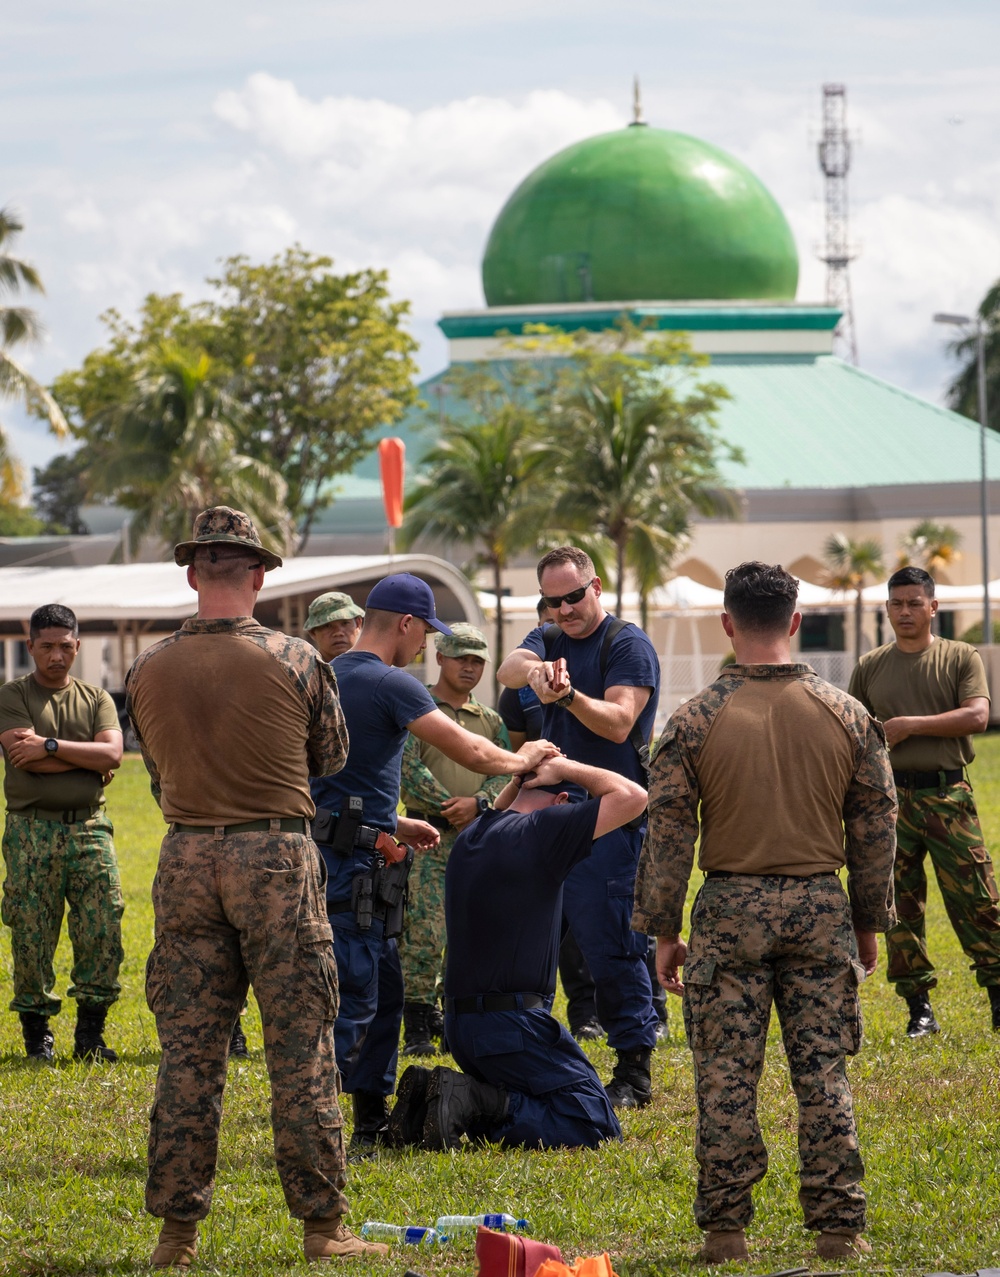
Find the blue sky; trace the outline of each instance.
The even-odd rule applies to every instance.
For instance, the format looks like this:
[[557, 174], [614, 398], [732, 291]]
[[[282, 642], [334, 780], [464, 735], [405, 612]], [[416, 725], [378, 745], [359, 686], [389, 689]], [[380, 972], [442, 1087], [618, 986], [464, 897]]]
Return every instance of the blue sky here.
[[[481, 304], [478, 263], [491, 221], [520, 177], [560, 146], [628, 121], [632, 74], [640, 73], [649, 122], [706, 138], [739, 156], [768, 184], [790, 218], [802, 260], [800, 300], [821, 298], [824, 275], [813, 254], [822, 234], [822, 187], [814, 155], [822, 82], [846, 82], [851, 123], [859, 136], [851, 183], [855, 238], [862, 250], [852, 274], [862, 366], [918, 393], [940, 399], [948, 368], [933, 310], [972, 308], [1000, 270], [1000, 6], [970, 1], [946, 7], [921, 0], [850, 0], [842, 4], [645, 0], [615, 5], [588, 0], [368, 1], [357, 3], [107, 0], [38, 1], [3, 19], [6, 56], [0, 111], [5, 122], [0, 203], [18, 207], [27, 222], [20, 248], [42, 271], [48, 294], [39, 304], [49, 335], [31, 363], [46, 381], [102, 341], [98, 315], [110, 305], [130, 315], [148, 291], [179, 291], [198, 297], [221, 257], [236, 252], [267, 258], [296, 240], [347, 267], [385, 266], [396, 295], [410, 298], [425, 373], [442, 366], [446, 352], [434, 322], [442, 310]], [[4, 419], [16, 450], [29, 465], [41, 464], [55, 447], [42, 430], [5, 406]]]

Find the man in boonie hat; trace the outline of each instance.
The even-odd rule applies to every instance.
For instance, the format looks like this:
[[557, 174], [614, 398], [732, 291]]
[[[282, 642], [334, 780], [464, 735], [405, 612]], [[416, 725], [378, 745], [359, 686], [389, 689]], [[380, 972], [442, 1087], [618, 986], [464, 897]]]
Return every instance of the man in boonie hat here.
[[232, 552], [222, 550], [222, 546], [236, 546], [243, 552], [252, 551], [266, 572], [282, 565], [282, 558], [262, 545], [255, 527], [248, 515], [226, 506], [215, 506], [204, 511], [195, 518], [193, 539], [177, 544], [174, 549], [175, 564], [187, 566], [195, 562], [196, 552], [203, 547], [215, 552], [204, 556], [206, 560], [215, 563], [224, 558], [235, 557]]
[[[425, 851], [415, 860], [410, 879], [406, 928], [399, 947], [405, 990], [404, 1015], [404, 1055], [436, 1055], [433, 1039], [443, 1031], [443, 1016], [437, 1005], [439, 983], [444, 979], [443, 960], [445, 948], [444, 882], [448, 859], [458, 833], [489, 808], [508, 780], [506, 776], [485, 777], [453, 761], [433, 745], [410, 734], [404, 747], [401, 794], [409, 816], [429, 822], [442, 833], [439, 847]], [[465, 622], [453, 624], [451, 636], [438, 635], [435, 640], [439, 678], [430, 691], [439, 709], [464, 729], [505, 749], [511, 749], [508, 733], [498, 712], [480, 703], [472, 693], [483, 676], [490, 652], [484, 633]]]
[[305, 633], [315, 645], [323, 659], [329, 662], [351, 649], [359, 637], [365, 610], [358, 606], [347, 593], [331, 591], [320, 595], [312, 601], [304, 626]]
[[[463, 728], [438, 705], [424, 684], [406, 672], [434, 631], [450, 640], [454, 631], [437, 619], [433, 590], [424, 580], [410, 573], [396, 573], [378, 582], [367, 596], [362, 634], [354, 648], [333, 661], [350, 740], [349, 756], [343, 772], [316, 779], [311, 786], [321, 826], [331, 828], [319, 845], [328, 869], [327, 908], [333, 924], [335, 953], [340, 981], [340, 1006], [335, 1025], [336, 1054], [345, 1093], [353, 1096], [354, 1124], [349, 1154], [352, 1161], [371, 1154], [389, 1139], [387, 1100], [394, 1088], [404, 994], [396, 940], [394, 909], [379, 895], [374, 876], [375, 854], [370, 835], [394, 835], [421, 854], [440, 843], [439, 829], [424, 820], [397, 817], [402, 756], [408, 730], [469, 771], [483, 776], [524, 773], [554, 751], [547, 741], [533, 742], [520, 757]], [[360, 798], [363, 844], [351, 829], [351, 812]], [[397, 876], [403, 862], [390, 868]]]

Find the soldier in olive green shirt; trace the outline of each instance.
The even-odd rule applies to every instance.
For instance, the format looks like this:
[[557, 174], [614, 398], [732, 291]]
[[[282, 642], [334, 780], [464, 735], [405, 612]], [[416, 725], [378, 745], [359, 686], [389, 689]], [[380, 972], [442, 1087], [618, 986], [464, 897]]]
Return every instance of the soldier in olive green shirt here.
[[934, 636], [930, 630], [937, 607], [933, 579], [923, 569], [907, 566], [888, 579], [888, 616], [897, 640], [863, 656], [853, 674], [849, 691], [884, 723], [898, 797], [897, 848], [894, 872], [898, 924], [887, 932], [888, 978], [910, 1007], [907, 1035], [914, 1038], [939, 1031], [928, 993], [938, 983], [925, 938], [927, 882], [923, 859], [929, 854], [951, 922], [981, 986], [988, 988], [993, 1029], [1000, 1031], [1000, 913], [996, 883], [965, 768], [974, 758], [972, 735], [987, 727], [990, 697], [982, 659], [972, 646]]
[[114, 703], [107, 692], [73, 678], [70, 672], [80, 646], [76, 616], [66, 607], [50, 605], [37, 609], [30, 619], [28, 648], [36, 667], [33, 673], [0, 687], [0, 740], [5, 756], [4, 790], [7, 810], [3, 847], [6, 875], [3, 888], [2, 919], [12, 930], [14, 997], [9, 1007], [20, 1014], [27, 1057], [51, 1061], [54, 1041], [48, 1022], [62, 1007], [54, 992], [53, 961], [66, 905], [74, 960], [68, 996], [78, 999], [73, 1058], [113, 1061], [118, 1057], [102, 1039], [107, 1010], [120, 994], [122, 895], [110, 821], [104, 813], [104, 787], [122, 760], [122, 735]]

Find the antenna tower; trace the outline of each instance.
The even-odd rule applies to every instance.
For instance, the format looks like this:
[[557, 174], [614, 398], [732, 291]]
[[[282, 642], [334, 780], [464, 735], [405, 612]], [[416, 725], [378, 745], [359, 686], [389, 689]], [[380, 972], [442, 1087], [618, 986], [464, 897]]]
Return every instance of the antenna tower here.
[[843, 84], [824, 84], [823, 89], [823, 122], [818, 148], [819, 164], [825, 178], [825, 244], [818, 257], [827, 265], [826, 301], [828, 305], [838, 307], [843, 313], [836, 332], [836, 341], [845, 357], [854, 365], [858, 364], [857, 345], [848, 264], [858, 255], [849, 242], [848, 231], [849, 218], [848, 179], [851, 157], [851, 140], [846, 127], [846, 90]]

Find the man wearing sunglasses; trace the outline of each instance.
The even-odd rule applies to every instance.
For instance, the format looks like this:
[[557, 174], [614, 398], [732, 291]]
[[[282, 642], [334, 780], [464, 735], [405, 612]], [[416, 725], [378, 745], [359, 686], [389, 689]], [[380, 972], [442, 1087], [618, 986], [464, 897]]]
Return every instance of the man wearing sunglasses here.
[[[601, 604], [601, 582], [588, 555], [573, 546], [562, 546], [546, 554], [536, 567], [540, 590], [554, 624], [535, 628], [498, 668], [498, 681], [511, 688], [530, 686], [543, 704], [542, 734], [573, 760], [617, 773], [646, 786], [645, 760], [640, 751], [652, 734], [659, 689], [659, 662], [649, 638], [634, 625], [621, 627]], [[644, 825], [612, 831], [594, 843], [592, 856], [574, 868], [565, 883], [564, 912], [595, 981], [597, 1014], [618, 1057], [613, 1077], [606, 1089], [615, 1108], [643, 1107], [651, 1100], [650, 1060], [658, 1025], [645, 958], [646, 940], [629, 929], [634, 885]], [[581, 791], [570, 793], [574, 800], [584, 800]], [[606, 647], [609, 629], [616, 629]]]

